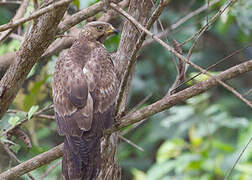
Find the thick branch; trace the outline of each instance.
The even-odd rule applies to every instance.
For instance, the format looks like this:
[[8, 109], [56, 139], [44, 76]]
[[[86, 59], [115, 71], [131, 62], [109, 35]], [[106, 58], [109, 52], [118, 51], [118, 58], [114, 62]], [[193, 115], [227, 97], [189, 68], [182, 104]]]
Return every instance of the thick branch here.
[[26, 174], [26, 173], [38, 168], [55, 160], [62, 156], [63, 144], [63, 143], [59, 145], [46, 152], [43, 153], [25, 162], [14, 167], [10, 169], [9, 169], [1, 174], [0, 175], [0, 179], [5, 180], [10, 179], [14, 179], [23, 175]]
[[[14, 21], [24, 16], [24, 15], [26, 11], [26, 9], [29, 3], [29, 0], [24, 0], [20, 6], [18, 10], [12, 20], [13, 21]], [[4, 32], [0, 33], [0, 44], [16, 29], [14, 28], [12, 29], [10, 29]]]
[[2, 117], [11, 103], [15, 97], [19, 89], [23, 83], [30, 70], [37, 61], [39, 57], [43, 54], [53, 40], [56, 33], [57, 27], [65, 12], [68, 5], [72, 0], [65, 0], [61, 7], [56, 8], [49, 12], [41, 16], [35, 21], [33, 26], [31, 30], [23, 42], [19, 50], [16, 54], [16, 58], [14, 62], [10, 67], [1, 80], [0, 85], [0, 118]]
[[55, 3], [49, 5], [44, 8], [41, 9], [35, 12], [31, 15], [28, 17], [22, 18], [17, 20], [13, 22], [12, 21], [8, 23], [1, 26], [0, 27], [0, 32], [3, 31], [7, 30], [8, 29], [16, 27], [23, 23], [36, 18], [50, 11], [55, 10], [55, 8], [60, 7], [61, 7], [66, 4], [67, 4], [73, 0], [62, 0], [60, 1], [59, 1]]
[[58, 34], [62, 34], [63, 33], [75, 25], [88, 18], [95, 15], [96, 14], [101, 11], [102, 11], [105, 5], [105, 2], [103, 1], [96, 3], [93, 5], [80, 11], [73, 15], [68, 17], [62, 22], [59, 25], [58, 30]]
[[[217, 78], [216, 78], [213, 76], [208, 72], [207, 71], [196, 64], [190, 61], [182, 55], [169, 45], [156, 36], [139, 23], [139, 22], [126, 12], [121, 9], [121, 8], [114, 4], [113, 6], [118, 8], [114, 8], [115, 10], [119, 12], [124, 16], [139, 29], [144, 32], [150, 36], [157, 42], [164, 47], [169, 51], [170, 51], [181, 60], [185, 62], [193, 67], [198, 70], [202, 72], [202, 73], [214, 78], [217, 82], [230, 91], [241, 100], [247, 104], [248, 106], [252, 108], [252, 103], [246, 99], [239, 93], [230, 86], [225, 83]], [[232, 2], [234, 2], [237, 0], [233, 0], [228, 4], [232, 5]], [[220, 11], [218, 12], [223, 12], [224, 10]]]
[[[211, 78], [207, 80], [194, 85], [184, 90], [172, 95], [168, 97], [164, 97], [164, 98], [146, 107], [134, 112], [127, 115], [120, 120], [120, 124], [106, 131], [106, 133], [111, 133], [119, 130], [129, 125], [136, 123], [157, 113], [165, 110], [171, 107], [192, 97], [200, 94], [217, 85], [218, 83], [215, 78]], [[19, 165], [0, 174], [0, 179], [3, 179], [11, 177], [17, 177], [22, 175], [44, 165], [58, 158], [62, 155], [63, 145], [62, 144], [50, 150], [27, 161]], [[252, 59], [248, 61], [230, 68], [216, 76], [215, 77], [223, 81], [231, 79], [236, 77], [247, 72], [252, 71]]]
[[165, 110], [171, 107], [192, 97], [200, 94], [217, 85], [218, 83], [217, 79], [223, 81], [231, 79], [240, 75], [247, 72], [252, 71], [252, 59], [243, 63], [230, 68], [228, 70], [224, 71], [218, 75], [205, 81], [198, 83], [184, 90], [170, 96], [164, 98], [144, 108], [132, 113], [127, 115], [120, 120], [120, 124], [107, 131], [107, 133], [111, 133], [115, 131], [119, 130], [127, 126], [138, 122], [157, 113]]

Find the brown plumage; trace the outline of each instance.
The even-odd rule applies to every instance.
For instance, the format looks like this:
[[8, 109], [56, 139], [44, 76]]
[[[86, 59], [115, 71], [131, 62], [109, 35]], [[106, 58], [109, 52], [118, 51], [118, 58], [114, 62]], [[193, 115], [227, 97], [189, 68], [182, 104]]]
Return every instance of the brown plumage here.
[[110, 24], [102, 22], [93, 22], [85, 25], [79, 36], [70, 49], [60, 56], [56, 65], [53, 84], [53, 97], [55, 114], [58, 132], [60, 135], [65, 136], [64, 151], [62, 166], [62, 173], [66, 180], [95, 180], [101, 168], [100, 141], [103, 129], [110, 127], [113, 123], [115, 101], [119, 84], [115, 71], [116, 72], [112, 59], [102, 43], [108, 36], [116, 31]]

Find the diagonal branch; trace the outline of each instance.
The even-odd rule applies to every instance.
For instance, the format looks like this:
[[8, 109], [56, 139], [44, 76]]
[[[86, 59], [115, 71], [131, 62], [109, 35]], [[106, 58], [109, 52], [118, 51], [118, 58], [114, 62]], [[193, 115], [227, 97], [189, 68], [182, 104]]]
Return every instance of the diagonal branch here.
[[[146, 35], [143, 31], [134, 46], [134, 48], [130, 54], [130, 57], [127, 58], [130, 59], [123, 64], [122, 65], [120, 71], [121, 74], [118, 76], [121, 76], [123, 72], [124, 74], [123, 78], [121, 81], [121, 86], [118, 98], [117, 103], [116, 111], [117, 115], [124, 111], [127, 99], [127, 97], [129, 90], [129, 85], [131, 80], [135, 65], [137, 53], [140, 49], [146, 36]], [[161, 14], [163, 10], [167, 5], [170, 1], [171, 0], [166, 0], [160, 2], [158, 7], [155, 10], [151, 16], [146, 24], [146, 28], [149, 29], [150, 29], [153, 24], [158, 18]], [[119, 12], [117, 9], [120, 8], [120, 12], [124, 10], [123, 9], [113, 3], [110, 3], [111, 8]]]
[[[206, 4], [204, 5], [203, 6], [188, 14], [184, 17], [180, 19], [175, 23], [173, 24], [164, 31], [157, 34], [156, 36], [159, 38], [161, 38], [165, 36], [171, 31], [178, 28], [178, 27], [182, 25], [190, 19], [204, 11], [206, 11], [208, 8]], [[146, 40], [143, 44], [143, 46], [147, 46], [148, 45], [154, 41], [152, 38], [150, 38]], [[220, 1], [221, 0], [214, 0], [208, 5], [211, 6], [212, 6]]]
[[49, 163], [57, 159], [63, 155], [62, 150], [63, 152], [63, 143], [53, 148], [48, 151], [38, 155], [31, 159], [12, 168], [0, 174], [0, 179], [15, 179], [37, 168]]
[[[244, 102], [250, 107], [252, 108], [252, 103], [246, 99], [239, 93], [231, 87], [217, 78], [213, 76], [204, 69], [194, 63], [190, 61], [182, 55], [176, 51], [176, 50], [156, 36], [135, 20], [135, 19], [126, 12], [114, 4], [113, 6], [118, 8], [113, 8], [122, 14], [124, 16], [132, 23], [134, 23], [137, 27], [150, 36], [157, 42], [164, 47], [169, 51], [170, 51], [180, 59], [182, 60], [196, 69], [209, 76], [213, 78], [220, 84], [227, 89]], [[235, 0], [231, 1], [234, 2], [235, 2]], [[221, 12], [223, 12], [222, 10]]]
[[62, 4], [56, 8], [49, 12], [43, 15], [36, 19], [32, 28], [25, 38], [18, 52], [17, 50], [15, 61], [9, 68], [0, 82], [0, 118], [2, 117], [15, 97], [19, 89], [23, 83], [27, 76], [33, 66], [48, 47], [53, 40], [56, 33], [57, 27], [65, 12], [69, 4], [73, 0], [65, 0], [63, 1], [58, 1], [62, 3]]
[[[252, 71], [252, 59], [245, 62], [230, 68], [223, 72], [219, 74], [214, 78], [211, 78], [207, 80], [194, 85], [184, 90], [172, 95], [168, 97], [164, 97], [164, 98], [148, 106], [127, 115], [121, 119], [119, 124], [110, 129], [105, 132], [109, 134], [118, 131], [127, 126], [141, 121], [155, 114], [165, 110], [172, 107], [177, 104], [202, 93], [217, 85], [218, 83], [215, 78], [219, 78], [222, 82], [236, 77], [247, 72]], [[27, 161], [0, 174], [0, 179], [7, 179], [13, 177], [18, 177], [37, 168], [49, 163], [53, 161], [62, 156], [63, 147], [63, 143], [48, 151], [33, 158]]]
[[217, 85], [218, 83], [217, 79], [224, 81], [231, 79], [240, 75], [247, 72], [252, 71], [252, 59], [250, 59], [250, 60], [230, 68], [211, 78], [202, 82], [196, 84], [188, 88], [170, 96], [167, 96], [158, 101], [139, 110], [125, 116], [121, 118], [120, 123], [109, 130], [106, 131], [106, 133], [111, 133], [115, 131], [117, 131], [127, 126], [138, 122], [157, 113], [165, 110], [172, 107], [177, 104], [186, 100], [192, 97], [200, 94], [204, 92]]
[[[26, 11], [26, 9], [29, 3], [29, 0], [24, 0], [17, 11], [13, 19], [11, 20], [13, 21], [17, 20], [24, 16], [24, 15]], [[16, 29], [14, 28], [12, 29], [8, 29], [7, 31], [0, 33], [0, 45], [5, 39], [6, 41], [6, 38]]]
[[49, 5], [33, 13], [28, 17], [19, 19], [13, 22], [12, 21], [8, 23], [1, 26], [0, 27], [0, 32], [3, 31], [8, 30], [6, 29], [14, 28], [24, 23], [25, 22], [29, 21], [38, 17], [50, 11], [55, 10], [55, 8], [61, 7], [66, 4], [70, 3], [73, 0], [62, 0], [57, 2], [56, 2]]

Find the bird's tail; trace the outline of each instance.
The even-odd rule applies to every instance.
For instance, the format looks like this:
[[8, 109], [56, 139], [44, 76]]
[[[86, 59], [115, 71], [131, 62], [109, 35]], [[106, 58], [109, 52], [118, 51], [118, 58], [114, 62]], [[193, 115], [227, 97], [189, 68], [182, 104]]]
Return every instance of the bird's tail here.
[[95, 180], [100, 170], [101, 162], [100, 146], [100, 142], [101, 136], [90, 137], [82, 136], [83, 137], [66, 136], [65, 138], [64, 147], [64, 151], [62, 165], [62, 171], [63, 175], [65, 178], [65, 180]]

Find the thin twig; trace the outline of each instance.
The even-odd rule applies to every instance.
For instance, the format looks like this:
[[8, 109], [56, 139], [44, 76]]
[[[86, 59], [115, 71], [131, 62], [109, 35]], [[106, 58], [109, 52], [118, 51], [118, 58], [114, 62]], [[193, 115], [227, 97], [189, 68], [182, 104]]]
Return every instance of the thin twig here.
[[58, 161], [46, 169], [46, 170], [38, 179], [38, 180], [42, 180], [52, 171], [63, 162], [60, 160]]
[[131, 126], [133, 127], [130, 127], [125, 130], [121, 133], [121, 135], [125, 135], [129, 133], [131, 131], [135, 129], [141, 125], [149, 119], [147, 118], [142, 120], [141, 121], [136, 123]]
[[63, 148], [64, 144], [63, 143], [51, 149], [28, 160], [0, 174], [0, 179], [15, 179], [20, 176], [40, 167], [53, 161], [57, 159], [62, 156]]
[[8, 23], [1, 26], [0, 27], [0, 32], [3, 31], [7, 30], [8, 29], [16, 27], [26, 22], [36, 18], [48, 12], [64, 5], [67, 4], [73, 0], [62, 0], [57, 2], [56, 2], [49, 5], [43, 8], [38, 10], [30, 15], [29, 17], [21, 18], [15, 21], [11, 22]]
[[220, 84], [231, 92], [246, 104], [250, 107], [252, 108], [252, 103], [246, 99], [238, 92], [230, 86], [225, 83], [217, 78], [211, 75], [211, 74], [201, 67], [190, 61], [182, 55], [179, 53], [173, 48], [157, 37], [143, 26], [136, 21], [133, 17], [113, 3], [110, 3], [114, 5], [114, 9], [121, 13], [123, 16], [127, 17], [128, 21], [129, 19], [131, 23], [133, 23], [140, 29], [150, 36], [157, 42], [167, 49], [167, 50], [172, 52], [173, 53], [179, 58], [190, 65], [202, 72], [202, 73], [207, 75], [213, 78]]
[[248, 96], [251, 92], [252, 94], [252, 89], [248, 90], [245, 94], [244, 92], [244, 96]]
[[245, 146], [240, 153], [238, 157], [235, 161], [232, 167], [225, 177], [225, 179], [223, 180], [228, 180], [232, 173], [232, 172], [237, 164], [238, 164], [239, 161], [247, 148], [252, 141], [252, 137], [251, 137], [248, 142]]
[[105, 130], [104, 134], [109, 134], [119, 130], [135, 123], [137, 123], [157, 113], [165, 110], [172, 107], [176, 104], [180, 103], [190, 98], [200, 94], [217, 85], [219, 81], [215, 80], [218, 79], [223, 81], [231, 79], [237, 76], [246, 72], [252, 71], [252, 59], [238, 65], [232, 67], [226, 70], [215, 76], [215, 78], [211, 78], [204, 81], [198, 83], [174, 94], [170, 96], [166, 96], [160, 100], [139, 110], [133, 113], [125, 115], [125, 116], [120, 119], [118, 124], [114, 125], [111, 129]]
[[[219, 60], [215, 63], [209, 66], [205, 69], [207, 71], [213, 68], [227, 60], [228, 60], [235, 55], [242, 52], [244, 50], [251, 46], [252, 46], [252, 43], [248, 44], [248, 45], [233, 52], [229, 55]], [[199, 73], [190, 78], [184, 82], [180, 84], [171, 91], [175, 91], [180, 87], [190, 81], [202, 74], [202, 72], [199, 72]], [[246, 96], [246, 94], [243, 95]]]
[[[29, 0], [24, 0], [17, 11], [15, 15], [11, 21], [14, 21], [19, 19], [23, 17], [26, 11], [27, 7], [29, 3]], [[5, 40], [6, 40], [9, 35], [16, 29], [14, 28], [12, 29], [10, 29], [7, 31], [0, 33], [0, 44]]]
[[[126, 95], [127, 97], [127, 93], [128, 89], [127, 86], [134, 69], [134, 65], [136, 61], [136, 57], [137, 53], [141, 47], [146, 35], [144, 32], [142, 32], [132, 52], [132, 54], [125, 71], [123, 78], [121, 82], [121, 88], [119, 92], [119, 95], [117, 100], [116, 113], [118, 115], [119, 110], [124, 109], [120, 107], [125, 105], [123, 105], [123, 100]], [[163, 10], [167, 5], [170, 1], [168, 1], [170, 0], [160, 1], [159, 5], [152, 14], [147, 23], [146, 24], [146, 28], [149, 29], [150, 29], [153, 24], [161, 14]], [[114, 3], [110, 3], [111, 8], [120, 13], [121, 14], [120, 12], [124, 11], [123, 9], [118, 6]], [[121, 10], [119, 11], [118, 11], [118, 7]], [[129, 20], [130, 22], [131, 17], [128, 18], [130, 18]], [[124, 13], [124, 15], [122, 14], [124, 17], [125, 15]], [[127, 19], [127, 14], [126, 17]]]
[[[12, 159], [13, 159], [19, 164], [23, 163], [17, 158], [17, 157], [9, 148], [7, 145], [8, 144], [2, 143], [1, 143], [3, 146], [5, 150], [9, 155]], [[31, 180], [35, 180], [35, 178], [28, 172], [27, 174], [28, 176]]]
[[123, 140], [127, 143], [134, 147], [140, 151], [144, 152], [144, 149], [140, 147], [131, 141], [121, 135], [119, 135], [119, 138]]
[[205, 25], [198, 31], [189, 38], [179, 45], [183, 46], [184, 45], [193, 39], [197, 36], [203, 31], [204, 31], [207, 26], [211, 26], [218, 18], [219, 17], [224, 13], [222, 12], [225, 12], [227, 8], [231, 7], [236, 1], [237, 3], [237, 0], [230, 0], [230, 1], [224, 8], [219, 10], [209, 21], [209, 23]]
[[[179, 84], [180, 80], [181, 74], [179, 67], [180, 66], [176, 63], [176, 59], [173, 55], [172, 57], [172, 60], [175, 66], [177, 71], [177, 75], [175, 81], [174, 80], [173, 84], [170, 89], [169, 89], [167, 94], [170, 95], [171, 89], [173, 89], [173, 87], [175, 87]], [[165, 33], [165, 30], [160, 19], [158, 17], [158, 22], [163, 33], [164, 31]], [[169, 44], [168, 37], [168, 32], [165, 36], [166, 43]], [[174, 43], [175, 42], [177, 41], [173, 38], [172, 37]], [[154, 4], [153, 0], [151, 0], [153, 5], [154, 5]]]
[[[206, 10], [207, 10], [207, 6], [205, 3], [203, 6], [190, 13], [176, 22], [176, 23], [173, 24], [163, 32], [160, 33], [156, 35], [157, 37], [161, 38], [171, 31], [178, 28], [180, 26], [186, 22], [193, 17], [197, 15]], [[147, 46], [148, 45], [154, 41], [152, 38], [150, 38], [146, 40], [143, 44], [143, 46]], [[210, 6], [212, 6], [220, 1], [221, 0], [215, 0], [210, 3]]]
[[23, 2], [19, 1], [0, 1], [0, 4], [21, 4]]
[[[36, 116], [38, 117], [51, 119], [53, 117], [46, 115], [48, 116], [44, 115], [41, 114], [53, 108], [53, 105], [51, 104], [47, 106], [46, 106], [40, 110], [36, 112], [32, 115], [32, 117], [36, 117]], [[11, 127], [3, 132], [2, 132], [1, 136], [4, 136], [8, 134], [9, 132], [18, 127], [24, 123], [28, 121], [28, 117], [26, 117], [26, 118], [22, 120], [14, 126]], [[16, 110], [8, 110], [7, 113], [13, 113], [22, 112], [24, 111]]]
[[[170, 96], [162, 99], [137, 111], [122, 118], [119, 122], [120, 122], [119, 126], [115, 126], [105, 132], [107, 134], [109, 134], [119, 130], [129, 125], [139, 122], [144, 119], [159, 112], [163, 111], [175, 105], [192, 97], [202, 93], [217, 85], [219, 83], [213, 78], [207, 80], [194, 85], [184, 90]], [[13, 178], [13, 179], [22, 175], [35, 169], [51, 162], [62, 156], [63, 147], [63, 143], [27, 161], [0, 174], [0, 179], [4, 179]], [[217, 75], [216, 78], [220, 79], [224, 81], [225, 80], [231, 79], [252, 70], [252, 59], [240, 64], [230, 68], [227, 70]]]
[[128, 113], [130, 113], [134, 112], [139, 108], [147, 101], [152, 97], [152, 93], [151, 93], [147, 96], [136, 105], [134, 105], [136, 106], [132, 108]]

